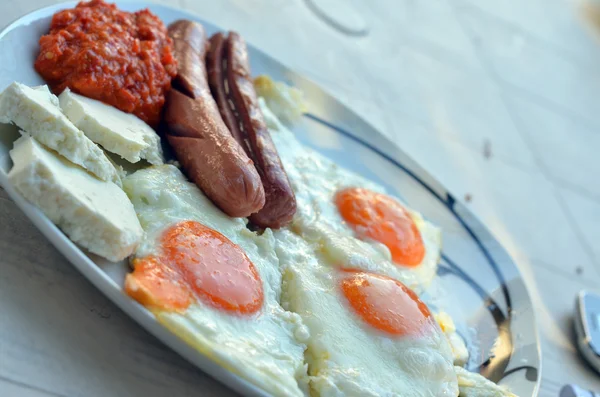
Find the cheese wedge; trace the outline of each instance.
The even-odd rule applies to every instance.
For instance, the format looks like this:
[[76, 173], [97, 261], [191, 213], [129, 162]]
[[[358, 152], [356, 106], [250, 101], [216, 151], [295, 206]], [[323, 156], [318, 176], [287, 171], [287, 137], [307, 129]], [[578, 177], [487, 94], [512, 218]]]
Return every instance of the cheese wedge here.
[[10, 155], [14, 165], [8, 174], [8, 178], [18, 192], [35, 205], [73, 241], [92, 252], [112, 261], [119, 261], [132, 254], [139, 244], [143, 235], [143, 231], [135, 213], [134, 207], [125, 193], [114, 183], [100, 180], [89, 174], [83, 169], [44, 147], [25, 132], [15, 143]]
[[67, 88], [59, 97], [59, 103], [64, 113], [72, 123], [84, 132], [86, 136], [109, 152], [117, 154], [129, 162], [136, 163], [143, 159], [154, 165], [164, 164], [160, 142], [160, 138], [153, 129], [140, 119], [133, 115], [122, 111], [97, 100], [91, 99], [74, 93]]
[[120, 186], [121, 182], [117, 171], [101, 149], [89, 139], [63, 114], [59, 106], [58, 98], [52, 94], [46, 86], [41, 86], [32, 88], [22, 84], [14, 82], [0, 94], [0, 123], [13, 123], [49, 148], [54, 150], [72, 162], [84, 168], [104, 181], [112, 181]]

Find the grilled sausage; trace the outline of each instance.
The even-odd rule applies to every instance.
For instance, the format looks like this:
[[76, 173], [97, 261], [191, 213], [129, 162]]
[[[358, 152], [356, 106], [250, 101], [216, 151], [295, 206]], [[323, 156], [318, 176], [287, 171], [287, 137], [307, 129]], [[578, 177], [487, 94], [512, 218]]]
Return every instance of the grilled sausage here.
[[265, 205], [265, 196], [261, 179], [252, 161], [232, 136], [221, 118], [219, 111], [208, 86], [205, 66], [204, 62], [208, 45], [203, 27], [199, 24], [189, 21], [178, 21], [169, 27], [169, 33], [174, 42], [175, 55], [179, 64], [178, 75], [175, 80], [174, 87], [167, 96], [164, 119], [167, 128], [166, 136], [176, 155], [190, 179], [220, 208], [228, 215], [234, 217], [246, 217], [260, 210]]
[[168, 33], [173, 42], [173, 49], [174, 55], [178, 62], [178, 73], [172, 82], [172, 86], [189, 96], [195, 99], [200, 97], [205, 90], [206, 84], [204, 60], [208, 49], [208, 41], [203, 27], [199, 24], [191, 21], [183, 20], [179, 20], [168, 26]]
[[261, 112], [251, 77], [246, 45], [243, 39], [235, 32], [230, 32], [226, 39], [219, 33], [211, 37], [211, 46], [207, 61], [211, 91], [215, 97], [222, 115], [232, 135], [244, 149], [246, 153], [253, 161], [262, 181], [266, 197], [265, 206], [249, 218], [253, 223], [261, 227], [279, 228], [290, 222], [296, 211], [296, 199], [288, 179]]
[[233, 136], [244, 148], [247, 154], [252, 152], [240, 128], [235, 112], [235, 108], [233, 103], [229, 96], [230, 91], [228, 82], [226, 82], [223, 65], [224, 59], [224, 46], [226, 39], [222, 33], [216, 33], [210, 39], [210, 50], [207, 56], [206, 61], [209, 85], [212, 93], [215, 98], [224, 122]]

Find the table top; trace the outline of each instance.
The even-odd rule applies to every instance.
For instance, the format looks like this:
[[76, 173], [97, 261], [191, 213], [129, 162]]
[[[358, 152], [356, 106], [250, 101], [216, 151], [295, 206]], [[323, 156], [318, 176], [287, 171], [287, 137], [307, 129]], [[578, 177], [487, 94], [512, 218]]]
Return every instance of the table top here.
[[[396, 142], [477, 214], [519, 264], [536, 307], [543, 354], [541, 396], [557, 396], [563, 384], [572, 382], [600, 392], [600, 378], [581, 359], [573, 343], [572, 319], [576, 292], [584, 288], [600, 293], [600, 155], [600, 101], [600, 21], [591, 4], [565, 0], [437, 0], [423, 1], [407, 0], [345, 3], [337, 16], [352, 16], [367, 25], [367, 35], [355, 36], [341, 33], [316, 16], [306, 0], [162, 0], [167, 3], [190, 10], [223, 27], [236, 29], [250, 42], [318, 83]], [[4, 396], [100, 396], [227, 395], [233, 393], [184, 361], [127, 317], [88, 282], [54, 249], [0, 189], [0, 394]], [[54, 3], [50, 0], [0, 1], [0, 27], [35, 9]]]

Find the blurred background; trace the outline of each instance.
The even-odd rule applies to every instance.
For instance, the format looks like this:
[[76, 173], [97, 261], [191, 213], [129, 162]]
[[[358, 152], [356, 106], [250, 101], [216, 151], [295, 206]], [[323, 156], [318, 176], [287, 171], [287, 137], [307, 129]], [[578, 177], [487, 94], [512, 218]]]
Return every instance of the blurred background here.
[[[476, 213], [499, 239], [519, 265], [537, 308], [537, 319], [542, 340], [543, 364], [541, 396], [557, 396], [561, 387], [569, 381], [600, 392], [600, 377], [581, 359], [575, 347], [572, 329], [575, 294], [583, 288], [600, 292], [600, 1], [587, 0], [351, 0], [164, 0], [169, 5], [185, 8], [220, 26], [237, 30], [251, 43], [314, 80], [388, 136]], [[80, 284], [82, 305], [67, 305], [73, 316], [106, 316], [107, 330], [87, 329], [86, 342], [75, 346], [97, 361], [99, 376], [112, 373], [110, 353], [91, 345], [95, 339], [136, 326], [88, 285], [68, 263], [64, 263], [63, 273]], [[48, 0], [0, 0], [0, 27], [30, 11], [55, 2]], [[47, 382], [78, 376], [78, 364], [64, 359]], [[156, 357], [178, 364], [174, 376], [190, 378], [188, 365], [172, 353], [159, 350]], [[37, 358], [40, 366], [51, 366], [57, 354], [70, 355], [67, 340], [59, 353], [46, 352]], [[6, 209], [4, 230], [10, 230], [10, 222], [27, 222], [17, 210]], [[68, 386], [69, 395], [86, 395], [85, 382]], [[30, 248], [45, 256], [60, 256], [49, 246]], [[37, 286], [34, 273], [30, 288]], [[55, 299], [72, 299], [58, 294]], [[27, 233], [38, 234], [31, 226]]]

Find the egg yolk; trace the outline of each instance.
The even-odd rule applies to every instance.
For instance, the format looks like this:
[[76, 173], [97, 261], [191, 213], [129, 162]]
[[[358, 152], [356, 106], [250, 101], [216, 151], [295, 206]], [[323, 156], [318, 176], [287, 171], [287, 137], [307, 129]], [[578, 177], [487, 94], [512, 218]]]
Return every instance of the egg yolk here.
[[134, 268], [134, 272], [127, 275], [125, 281], [125, 292], [131, 297], [146, 307], [181, 312], [185, 310], [191, 303], [192, 295], [190, 289], [176, 269], [165, 264], [161, 258], [153, 256], [149, 256], [141, 259], [134, 259], [132, 264]]
[[162, 235], [160, 241], [161, 254], [133, 260], [134, 271], [126, 276], [125, 289], [127, 294], [145, 306], [156, 309], [182, 312], [189, 306], [195, 297], [213, 307], [230, 313], [243, 315], [256, 313], [261, 307], [264, 299], [262, 282], [256, 269], [243, 250], [220, 233], [195, 221], [184, 221], [170, 227]]
[[345, 271], [341, 279], [341, 290], [353, 311], [366, 323], [378, 330], [396, 336], [414, 335], [422, 333], [430, 322], [431, 314], [428, 308], [418, 297], [414, 292], [400, 282], [389, 277], [358, 271]]
[[335, 202], [342, 217], [355, 231], [361, 238], [369, 238], [387, 246], [391, 253], [393, 261], [398, 264], [410, 267], [418, 266], [422, 261], [425, 255], [425, 249], [420, 232], [407, 210], [395, 200], [388, 196], [362, 188], [348, 188], [338, 192], [335, 197]]

